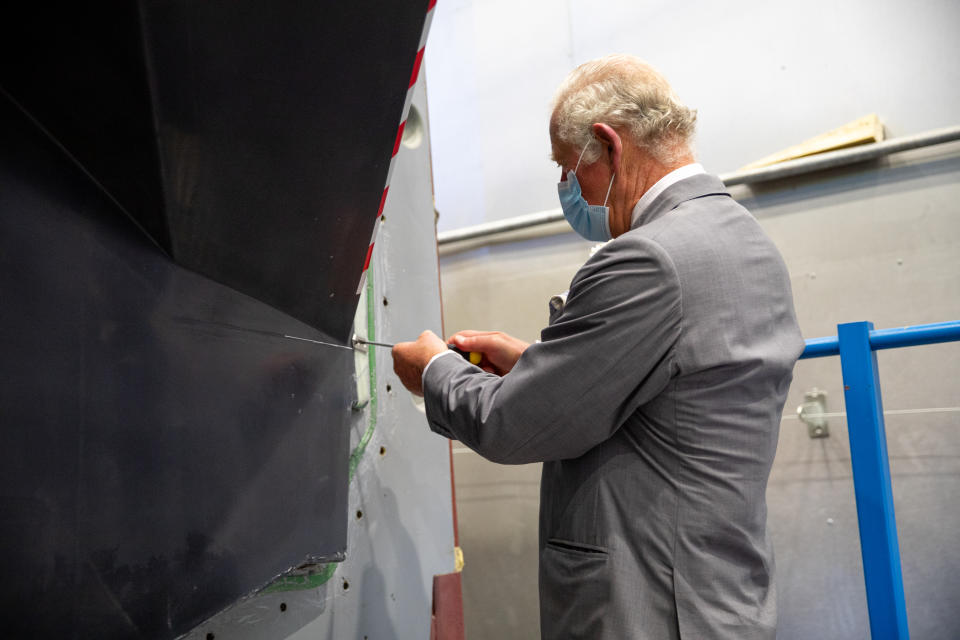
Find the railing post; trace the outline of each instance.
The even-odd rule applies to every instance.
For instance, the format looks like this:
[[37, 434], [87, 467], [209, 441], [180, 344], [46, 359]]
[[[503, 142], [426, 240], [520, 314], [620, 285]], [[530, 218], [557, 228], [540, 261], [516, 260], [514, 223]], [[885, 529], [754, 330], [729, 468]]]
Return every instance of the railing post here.
[[868, 608], [872, 640], [909, 638], [893, 500], [877, 361], [870, 345], [869, 333], [874, 327], [869, 321], [838, 325], [838, 334], [855, 492]]

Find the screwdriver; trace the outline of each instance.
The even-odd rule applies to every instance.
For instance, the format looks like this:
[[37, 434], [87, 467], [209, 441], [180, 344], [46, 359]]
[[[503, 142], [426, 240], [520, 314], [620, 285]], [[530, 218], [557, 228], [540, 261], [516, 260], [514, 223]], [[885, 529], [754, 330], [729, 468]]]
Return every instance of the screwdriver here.
[[[478, 352], [467, 352], [458, 348], [453, 344], [451, 343], [447, 345], [450, 350], [453, 351], [468, 361], [472, 364], [477, 365], [482, 361], [482, 353]], [[363, 344], [383, 347], [392, 349], [395, 346], [392, 344], [370, 341], [354, 336], [353, 339], [353, 344]]]
[[474, 365], [479, 365], [482, 360], [482, 353], [473, 351], [467, 352], [460, 349], [451, 343], [447, 343], [448, 349], [453, 351]]

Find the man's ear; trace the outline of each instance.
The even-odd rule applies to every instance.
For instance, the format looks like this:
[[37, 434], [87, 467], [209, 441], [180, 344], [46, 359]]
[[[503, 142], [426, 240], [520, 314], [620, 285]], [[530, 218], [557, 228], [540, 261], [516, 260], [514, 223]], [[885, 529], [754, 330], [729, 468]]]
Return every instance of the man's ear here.
[[610, 125], [603, 123], [596, 123], [592, 125], [592, 131], [603, 147], [603, 149], [610, 159], [614, 172], [619, 171], [622, 154], [622, 141], [619, 135]]

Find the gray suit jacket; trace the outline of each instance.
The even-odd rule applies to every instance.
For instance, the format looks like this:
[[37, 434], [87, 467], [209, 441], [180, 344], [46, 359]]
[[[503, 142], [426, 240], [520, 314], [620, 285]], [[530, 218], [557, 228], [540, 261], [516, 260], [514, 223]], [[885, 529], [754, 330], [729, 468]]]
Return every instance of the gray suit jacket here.
[[765, 489], [778, 438], [779, 423], [794, 365], [804, 344], [796, 322], [788, 273], [779, 253], [752, 216], [731, 198], [717, 178], [699, 174], [670, 186], [651, 204], [631, 230], [600, 249], [573, 277], [567, 303], [508, 375], [500, 378], [453, 357], [438, 358], [424, 375], [427, 417], [433, 431], [459, 440], [490, 460], [506, 463], [543, 462], [540, 514], [540, 581], [541, 627], [543, 638], [728, 639], [774, 638], [776, 623], [773, 553], [766, 531]]

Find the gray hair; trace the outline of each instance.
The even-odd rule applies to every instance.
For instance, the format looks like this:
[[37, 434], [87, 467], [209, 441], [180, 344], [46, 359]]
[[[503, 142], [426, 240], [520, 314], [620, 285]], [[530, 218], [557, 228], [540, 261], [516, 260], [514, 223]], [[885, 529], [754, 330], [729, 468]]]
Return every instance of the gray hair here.
[[553, 100], [550, 128], [552, 141], [569, 145], [577, 150], [584, 150], [582, 161], [589, 165], [600, 157], [600, 147], [588, 144], [595, 138], [591, 128], [594, 123], [603, 123], [628, 132], [636, 144], [647, 149], [661, 162], [668, 165], [675, 164], [680, 157], [690, 153], [689, 144], [695, 129], [696, 112], [682, 104], [664, 77], [648, 64], [636, 57], [617, 53], [582, 64], [571, 72], [557, 90]]

